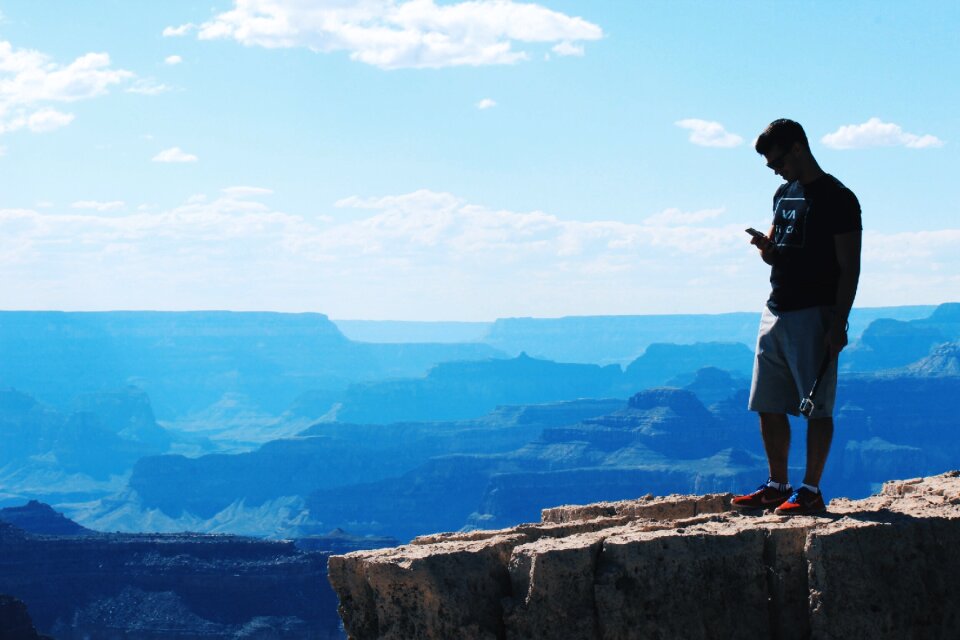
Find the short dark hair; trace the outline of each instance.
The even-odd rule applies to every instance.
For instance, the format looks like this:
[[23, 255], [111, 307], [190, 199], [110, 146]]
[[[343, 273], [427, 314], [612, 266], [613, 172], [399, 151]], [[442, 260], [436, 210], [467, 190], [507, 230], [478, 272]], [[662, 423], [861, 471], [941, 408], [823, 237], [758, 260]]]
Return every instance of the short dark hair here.
[[755, 145], [755, 150], [762, 155], [766, 155], [773, 147], [778, 147], [783, 151], [787, 151], [795, 143], [799, 142], [806, 150], [810, 150], [808, 140], [802, 126], [798, 123], [792, 120], [781, 118], [770, 123], [757, 139]]

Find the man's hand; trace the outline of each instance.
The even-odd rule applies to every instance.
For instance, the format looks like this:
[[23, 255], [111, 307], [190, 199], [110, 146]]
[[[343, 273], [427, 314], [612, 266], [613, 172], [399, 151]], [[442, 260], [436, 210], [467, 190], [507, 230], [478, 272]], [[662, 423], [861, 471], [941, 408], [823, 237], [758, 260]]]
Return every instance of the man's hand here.
[[772, 265], [774, 261], [776, 253], [776, 246], [772, 241], [769, 236], [752, 236], [750, 242], [753, 245], [759, 249], [761, 257], [765, 263]]
[[835, 359], [848, 343], [848, 339], [846, 325], [846, 320], [839, 322], [833, 322], [827, 332], [824, 340], [826, 348], [829, 352], [831, 359]]

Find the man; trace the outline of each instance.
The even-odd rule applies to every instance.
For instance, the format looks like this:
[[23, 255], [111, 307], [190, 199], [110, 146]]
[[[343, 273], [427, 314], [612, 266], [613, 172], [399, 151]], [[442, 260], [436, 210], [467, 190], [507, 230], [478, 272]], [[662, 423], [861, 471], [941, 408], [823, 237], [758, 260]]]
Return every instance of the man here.
[[[855, 195], [840, 182], [822, 170], [812, 154], [804, 130], [798, 122], [782, 119], [772, 122], [756, 141], [755, 150], [765, 158], [767, 166], [786, 181], [777, 190], [773, 202], [773, 223], [767, 235], [753, 238], [762, 259], [771, 266], [772, 290], [761, 319], [748, 409], [759, 413], [761, 432], [769, 467], [769, 480], [752, 493], [733, 499], [733, 507], [743, 510], [775, 508], [780, 515], [803, 515], [826, 511], [819, 485], [832, 440], [834, 427], [832, 415], [837, 379], [837, 356], [847, 343], [847, 321], [855, 296], [859, 277], [862, 224], [860, 207]], [[799, 405], [814, 383], [825, 354], [830, 359], [813, 401], [815, 408], [808, 417], [806, 472], [801, 486], [794, 491], [787, 478], [790, 429], [787, 414], [799, 415]]]

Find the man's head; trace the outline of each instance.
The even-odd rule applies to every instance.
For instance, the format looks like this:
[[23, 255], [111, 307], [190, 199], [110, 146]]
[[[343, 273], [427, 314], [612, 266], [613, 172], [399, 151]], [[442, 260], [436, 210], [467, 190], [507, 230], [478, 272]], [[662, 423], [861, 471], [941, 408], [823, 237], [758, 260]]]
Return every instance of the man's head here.
[[788, 181], [800, 179], [808, 175], [810, 170], [815, 167], [819, 170], [810, 150], [808, 139], [801, 125], [794, 121], [787, 119], [779, 119], [772, 122], [758, 137], [755, 144], [756, 151], [766, 159], [769, 168]]

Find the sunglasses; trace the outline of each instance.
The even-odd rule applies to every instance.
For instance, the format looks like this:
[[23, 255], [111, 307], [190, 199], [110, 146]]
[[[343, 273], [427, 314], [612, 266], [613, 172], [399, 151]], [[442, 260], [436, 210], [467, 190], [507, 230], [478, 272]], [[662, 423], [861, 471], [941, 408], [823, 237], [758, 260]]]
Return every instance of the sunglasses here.
[[766, 164], [767, 167], [773, 170], [777, 170], [782, 169], [786, 161], [786, 157], [789, 153], [789, 150], [787, 150], [781, 154], [781, 155], [767, 163]]

